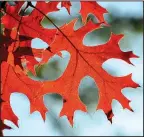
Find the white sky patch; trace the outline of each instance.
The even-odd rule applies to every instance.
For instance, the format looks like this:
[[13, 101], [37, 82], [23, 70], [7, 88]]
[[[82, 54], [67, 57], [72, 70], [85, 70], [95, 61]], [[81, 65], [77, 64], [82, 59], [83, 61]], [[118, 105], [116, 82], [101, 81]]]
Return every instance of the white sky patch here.
[[104, 2], [104, 1], [102, 2], [98, 1], [98, 2], [101, 6], [106, 8], [107, 10], [108, 8], [108, 11], [116, 16], [121, 17], [132, 17], [139, 18], [143, 18], [143, 2], [133, 2], [135, 1], [131, 2], [118, 2], [120, 1], [114, 2]]
[[38, 38], [34, 38], [31, 43], [31, 47], [37, 49], [44, 49], [48, 48], [49, 45], [45, 42], [42, 40]]
[[135, 88], [137, 89], [129, 88], [125, 88], [123, 92], [126, 97], [130, 100], [131, 100], [130, 105], [134, 112], [131, 112], [131, 111], [127, 109], [122, 109], [124, 110], [119, 111], [119, 107], [117, 104], [113, 110], [115, 112], [119, 112], [115, 114], [112, 121], [113, 122], [112, 126], [114, 130], [116, 135], [131, 136], [142, 136], [143, 134], [143, 93], [142, 88]]
[[131, 73], [132, 73], [133, 67], [130, 63], [129, 65], [126, 61], [120, 59], [112, 58], [110, 59], [109, 59], [102, 64], [102, 68], [107, 71], [107, 72], [113, 76], [117, 76], [117, 77], [121, 76], [125, 76]]
[[41, 62], [42, 58], [36, 57], [35, 56], [36, 61]]

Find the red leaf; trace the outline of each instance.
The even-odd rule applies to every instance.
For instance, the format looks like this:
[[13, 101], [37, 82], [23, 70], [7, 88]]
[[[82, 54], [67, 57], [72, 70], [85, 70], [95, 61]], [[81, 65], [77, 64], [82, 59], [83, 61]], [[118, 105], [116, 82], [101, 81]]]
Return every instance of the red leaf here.
[[[70, 62], [62, 77], [53, 82], [45, 82], [43, 91], [48, 92], [55, 91], [61, 95], [66, 101], [62, 110], [61, 115], [67, 115], [72, 123], [72, 119], [74, 111], [78, 109], [86, 111], [85, 107], [82, 103], [79, 98], [78, 91], [79, 84], [82, 78], [88, 75], [94, 78], [98, 86], [100, 99], [99, 98], [98, 109], [103, 109], [106, 114], [111, 110], [111, 105], [112, 99], [116, 99], [122, 104], [124, 108], [129, 108], [130, 110], [129, 104], [129, 100], [126, 99], [121, 92], [122, 89], [126, 87], [136, 87], [139, 85], [131, 80], [131, 75], [123, 77], [114, 77], [109, 74], [102, 68], [102, 64], [109, 58], [117, 58], [122, 59], [128, 62], [130, 57], [136, 57], [130, 52], [122, 52], [119, 47], [118, 43], [122, 36], [123, 35], [117, 35], [112, 33], [109, 41], [105, 44], [97, 46], [92, 47], [88, 47], [84, 46], [83, 41], [84, 36], [89, 32], [95, 29], [100, 28], [100, 24], [94, 24], [91, 22], [89, 22], [84, 26], [78, 30], [74, 31], [73, 28], [75, 21], [74, 21], [62, 28], [61, 31], [58, 31], [55, 41], [50, 45], [52, 53], [56, 53], [62, 50], [66, 50], [70, 52], [71, 56]], [[47, 58], [51, 57], [51, 54], [46, 54]]]
[[21, 70], [16, 70], [20, 72], [17, 74], [14, 69], [14, 68], [5, 62], [4, 61], [1, 65], [2, 71], [2, 98], [4, 101], [2, 104], [2, 120], [7, 119], [13, 121], [17, 126], [17, 117], [14, 115], [12, 110], [10, 106], [10, 101], [9, 103], [11, 93], [15, 92], [19, 92], [24, 94], [29, 98], [31, 106], [31, 112], [36, 111], [36, 110], [40, 111], [44, 119], [45, 115], [45, 113], [47, 110], [44, 105], [43, 103], [42, 96], [39, 96], [41, 89], [42, 83], [40, 82], [35, 81], [26, 76]]
[[[29, 16], [25, 16], [23, 17], [19, 16], [18, 12], [19, 10], [19, 6], [20, 6], [24, 3], [22, 2], [17, 2], [16, 6], [13, 6], [7, 5], [6, 10], [6, 15], [2, 17], [2, 22], [6, 28], [11, 29], [16, 27], [17, 29], [19, 26], [19, 32], [20, 34], [25, 36], [34, 38], [37, 37], [42, 39], [48, 43], [50, 44], [53, 41], [55, 33], [56, 33], [56, 29], [44, 29], [40, 24], [44, 16], [44, 15], [42, 14], [48, 14], [50, 12], [59, 10], [56, 7], [58, 3], [59, 2], [47, 2], [49, 3], [41, 2], [37, 2], [35, 9], [32, 12]], [[44, 13], [40, 13], [37, 9], [40, 9], [42, 10], [40, 11]], [[14, 8], [13, 12], [11, 12], [11, 8], [12, 9]], [[19, 25], [20, 23], [20, 27]]]
[[108, 12], [107, 11], [107, 10], [99, 5], [97, 2], [93, 1], [82, 1], [81, 4], [81, 8], [80, 12], [82, 16], [82, 21], [85, 22], [86, 22], [86, 21], [88, 14], [92, 13], [92, 14], [96, 16], [99, 21], [99, 22], [103, 23], [102, 22], [106, 24], [107, 24], [105, 20], [104, 19], [103, 14]]

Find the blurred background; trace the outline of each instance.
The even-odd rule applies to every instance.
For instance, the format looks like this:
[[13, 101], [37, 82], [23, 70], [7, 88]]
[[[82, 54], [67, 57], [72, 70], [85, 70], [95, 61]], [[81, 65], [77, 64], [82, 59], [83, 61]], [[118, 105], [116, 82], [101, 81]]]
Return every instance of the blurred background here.
[[[123, 62], [119, 62], [119, 60], [111, 60], [103, 64], [103, 68], [112, 75], [117, 76], [123, 76], [128, 74], [132, 72], [136, 72], [133, 77], [133, 80], [138, 83], [142, 86], [142, 79], [143, 57], [143, 2], [98, 2], [101, 6], [107, 9], [108, 13], [104, 15], [105, 19], [110, 25], [110, 27], [106, 27], [104, 26], [100, 29], [92, 32], [88, 34], [83, 41], [86, 46], [96, 46], [105, 43], [109, 40], [111, 31], [116, 34], [125, 34], [124, 38], [120, 42], [120, 47], [122, 51], [131, 51], [139, 57], [139, 59], [132, 59], [131, 62], [138, 67], [134, 70], [131, 65], [128, 65]], [[79, 135], [72, 131], [69, 125], [67, 119], [58, 121], [58, 115], [63, 105], [62, 97], [57, 94], [46, 94], [44, 97], [44, 102], [47, 107], [49, 111], [47, 114], [48, 121], [51, 125], [53, 129], [57, 131], [61, 135]], [[51, 58], [51, 59], [47, 64], [43, 65], [38, 69], [36, 68], [37, 78], [42, 81], [49, 80], [54, 80], [60, 77], [66, 68], [69, 62], [70, 54], [66, 51], [62, 51], [62, 58], [57, 55]], [[91, 114], [95, 112], [97, 105], [99, 97], [98, 92], [97, 85], [91, 77], [87, 76], [82, 79], [82, 80], [79, 86], [79, 95], [81, 100], [87, 107], [88, 113]], [[71, 13], [69, 16], [66, 9], [61, 7], [59, 3], [58, 7], [60, 11], [47, 14], [58, 26], [62, 26], [64, 23], [69, 22], [73, 19], [77, 17], [79, 18], [78, 22], [76, 23], [75, 28], [76, 30], [82, 26], [81, 17], [78, 13], [80, 6], [79, 2], [72, 2]], [[47, 19], [43, 19], [41, 25], [46, 28], [53, 28], [53, 26]], [[32, 46], [38, 48], [42, 48], [43, 46], [39, 39], [34, 39], [34, 43], [40, 43]], [[89, 14], [88, 19], [97, 22], [97, 19], [91, 14]], [[30, 77], [35, 78], [32, 73], [28, 72]], [[26, 14], [30, 13], [32, 9], [29, 9]], [[33, 2], [34, 6], [37, 2]], [[116, 135], [121, 135], [120, 133]]]

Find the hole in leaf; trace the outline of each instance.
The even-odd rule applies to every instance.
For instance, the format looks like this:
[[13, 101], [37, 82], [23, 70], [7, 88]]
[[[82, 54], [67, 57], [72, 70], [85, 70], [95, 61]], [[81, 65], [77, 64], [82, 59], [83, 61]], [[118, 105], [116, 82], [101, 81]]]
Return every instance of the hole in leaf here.
[[[72, 6], [71, 7], [71, 15], [69, 15], [66, 8], [65, 7], [61, 7], [61, 5], [59, 2], [58, 8], [60, 9], [59, 11], [55, 11], [47, 14], [48, 17], [59, 27], [65, 24], [66, 23], [68, 23], [73, 19], [80, 17], [80, 14], [78, 12], [80, 7], [79, 2], [71, 2]], [[42, 21], [41, 20], [41, 25], [45, 28], [51, 29], [52, 28], [56, 29], [55, 28], [55, 26], [51, 23], [50, 22], [47, 18], [44, 17]]]
[[38, 38], [34, 38], [33, 40], [32, 38], [31, 46], [32, 48], [39, 49], [44, 49], [49, 47], [49, 45], [45, 42], [42, 40]]
[[77, 17], [78, 19], [76, 23], [75, 24], [73, 29], [76, 30], [77, 30], [83, 26], [82, 19], [81, 17]]
[[81, 81], [79, 87], [79, 95], [81, 100], [87, 107], [88, 111], [95, 111], [96, 109], [96, 107], [98, 103], [99, 97], [98, 92], [98, 88], [94, 80], [94, 79], [89, 76], [85, 76]]
[[[63, 23], [69, 22], [72, 18], [67, 12], [65, 8], [63, 8], [58, 11], [52, 12], [47, 14], [47, 15], [53, 22], [55, 24], [59, 27], [63, 25], [65, 24]], [[41, 20], [41, 25], [45, 28], [51, 29], [49, 28], [55, 28], [55, 27], [48, 19], [44, 17], [42, 21]]]
[[10, 104], [15, 115], [19, 117], [19, 119], [23, 118], [29, 115], [30, 113], [30, 104], [29, 100], [27, 96], [21, 93], [15, 92], [11, 94], [10, 99]]
[[61, 51], [62, 55], [62, 57], [58, 56], [59, 55], [55, 55], [48, 61], [49, 62], [45, 64], [40, 66], [41, 67], [36, 67], [36, 72], [37, 76], [43, 80], [55, 80], [59, 78], [64, 72], [69, 62], [70, 58], [70, 54], [66, 51]]
[[110, 33], [110, 28], [108, 27], [103, 27], [99, 29], [97, 29], [89, 33], [85, 36], [83, 40], [83, 44], [86, 46], [97, 46], [103, 44], [104, 44], [109, 40], [111, 32]]
[[133, 69], [132, 65], [131, 65], [124, 61], [120, 59], [116, 59], [112, 58], [113, 59], [109, 59], [102, 64], [102, 68], [107, 71], [110, 75], [119, 77], [128, 75], [128, 74], [132, 73], [132, 69]]
[[35, 56], [36, 61], [41, 62], [42, 58], [36, 57]]
[[87, 18], [87, 21], [91, 20], [93, 23], [99, 23], [98, 19], [96, 18], [97, 17], [92, 14], [89, 14]]
[[44, 103], [47, 109], [58, 115], [59, 115], [59, 114], [61, 110], [63, 105], [62, 98], [59, 94], [54, 93], [51, 93], [44, 95]]

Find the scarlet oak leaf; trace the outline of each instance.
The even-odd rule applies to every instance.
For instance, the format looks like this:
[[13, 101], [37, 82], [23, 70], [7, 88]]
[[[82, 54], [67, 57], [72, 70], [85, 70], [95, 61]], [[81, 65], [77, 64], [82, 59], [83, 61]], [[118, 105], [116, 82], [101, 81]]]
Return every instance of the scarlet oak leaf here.
[[70, 14], [70, 7], [72, 6], [70, 1], [62, 1], [61, 4], [61, 6], [66, 8], [69, 14]]
[[[55, 33], [56, 33], [56, 29], [46, 29], [41, 26], [41, 24], [40, 24], [45, 14], [48, 14], [49, 12], [56, 11], [58, 10], [56, 6], [57, 6], [58, 2], [47, 2], [49, 3], [43, 2], [37, 2], [36, 6], [30, 15], [26, 16], [21, 16], [18, 14], [19, 8], [20, 7], [22, 6], [23, 2], [16, 2], [18, 3], [14, 6], [7, 5], [6, 10], [6, 16], [5, 14], [2, 18], [2, 22], [6, 28], [10, 29], [15, 28], [19, 28], [19, 30], [18, 30], [20, 34], [25, 36], [35, 38], [37, 37], [41, 39], [50, 44], [53, 41]], [[17, 8], [18, 6], [18, 10]], [[14, 12], [11, 12], [12, 11]]]
[[[40, 82], [35, 81], [31, 79], [22, 72], [17, 74], [12, 66], [5, 62], [4, 61], [1, 65], [2, 72], [2, 84], [1, 82], [2, 90], [2, 96], [1, 96], [4, 101], [1, 108], [2, 112], [1, 118], [2, 120], [6, 119], [10, 120], [16, 124], [17, 126], [17, 118], [13, 112], [10, 105], [10, 97], [11, 93], [16, 92], [22, 93], [26, 95], [29, 98], [30, 102], [30, 106], [31, 112], [36, 111], [36, 110], [41, 112], [43, 118], [45, 119], [45, 114], [47, 110], [44, 105], [43, 102], [43, 96], [39, 96], [39, 95], [41, 91], [42, 83]], [[19, 71], [21, 71], [20, 69]]]
[[[50, 45], [52, 53], [56, 53], [62, 50], [67, 50], [71, 55], [71, 57], [68, 66], [63, 74], [60, 78], [53, 82], [44, 82], [43, 92], [49, 92], [54, 91], [62, 95], [65, 101], [63, 108], [60, 115], [67, 115], [72, 124], [72, 119], [74, 111], [79, 109], [85, 111], [86, 111], [84, 104], [80, 101], [78, 93], [79, 84], [82, 78], [88, 75], [94, 78], [98, 86], [100, 99], [99, 98], [98, 109], [103, 109], [106, 114], [111, 110], [111, 105], [112, 99], [116, 99], [122, 104], [124, 108], [129, 108], [130, 110], [129, 104], [129, 100], [126, 99], [121, 92], [121, 89], [128, 87], [137, 87], [137, 84], [131, 80], [131, 75], [123, 77], [114, 77], [109, 74], [102, 68], [102, 64], [108, 59], [113, 58], [117, 58], [122, 59], [128, 62], [130, 57], [136, 57], [130, 52], [122, 52], [119, 47], [118, 43], [122, 36], [123, 35], [117, 35], [112, 33], [109, 41], [105, 44], [97, 46], [91, 47], [86, 47], [83, 43], [83, 39], [86, 34], [91, 31], [95, 29], [99, 29], [101, 24], [93, 24], [92, 22], [88, 22], [85, 26], [75, 31], [74, 32], [73, 28], [75, 21], [72, 21], [70, 24], [66, 25], [59, 31], [57, 33], [55, 41]], [[49, 58], [52, 56], [47, 54], [47, 58]]]
[[91, 13], [96, 16], [99, 21], [99, 22], [103, 22], [103, 23], [107, 24], [105, 20], [104, 19], [103, 14], [108, 12], [107, 11], [107, 10], [99, 5], [96, 1], [81, 1], [81, 8], [80, 12], [82, 17], [82, 20], [85, 24], [88, 14], [90, 14]]

